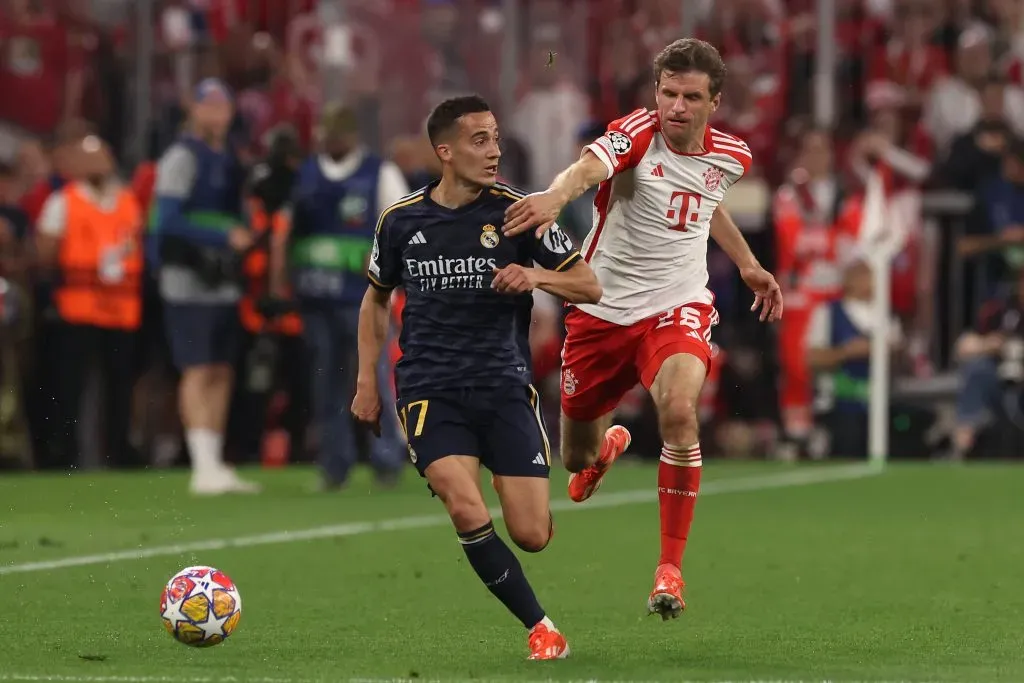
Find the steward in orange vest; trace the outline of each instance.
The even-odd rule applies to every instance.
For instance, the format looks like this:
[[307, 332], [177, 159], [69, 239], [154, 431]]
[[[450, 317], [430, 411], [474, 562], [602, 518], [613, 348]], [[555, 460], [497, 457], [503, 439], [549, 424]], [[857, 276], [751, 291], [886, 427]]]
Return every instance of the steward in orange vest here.
[[37, 227], [38, 252], [43, 265], [52, 269], [54, 284], [53, 302], [62, 325], [57, 333], [56, 374], [60, 379], [55, 390], [58, 415], [49, 450], [50, 464], [63, 467], [75, 465], [78, 459], [77, 427], [82, 394], [93, 363], [98, 363], [102, 373], [105, 426], [103, 454], [118, 466], [132, 465], [128, 440], [136, 335], [141, 323], [143, 259], [142, 242], [143, 220], [140, 206], [132, 191], [116, 179], [114, 161], [108, 147], [98, 137], [86, 137], [74, 151], [80, 163], [81, 179], [66, 186], [46, 200]]

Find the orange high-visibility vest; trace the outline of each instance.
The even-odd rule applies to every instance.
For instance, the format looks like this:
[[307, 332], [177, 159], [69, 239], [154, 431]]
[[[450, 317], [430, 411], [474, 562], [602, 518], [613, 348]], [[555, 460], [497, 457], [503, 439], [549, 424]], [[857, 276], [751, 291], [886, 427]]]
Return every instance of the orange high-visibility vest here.
[[110, 211], [98, 204], [77, 184], [71, 184], [62, 190], [66, 203], [66, 226], [58, 252], [59, 284], [53, 296], [58, 315], [67, 323], [123, 330], [137, 330], [141, 324], [143, 255], [141, 239], [143, 227], [141, 209], [132, 192], [124, 188], [118, 190], [116, 205]]
[[[267, 291], [267, 274], [269, 266], [269, 248], [251, 250], [244, 262], [243, 269], [246, 280], [245, 292], [239, 304], [240, 317], [244, 328], [254, 335], [264, 331], [293, 336], [301, 335], [303, 330], [301, 318], [297, 313], [290, 313], [280, 317], [268, 324], [265, 318], [257, 309], [256, 303]], [[279, 212], [275, 212], [272, 216], [268, 216], [260, 201], [254, 199], [250, 202], [251, 228], [254, 233], [254, 238], [258, 239], [270, 228], [275, 235], [287, 229], [286, 218]]]

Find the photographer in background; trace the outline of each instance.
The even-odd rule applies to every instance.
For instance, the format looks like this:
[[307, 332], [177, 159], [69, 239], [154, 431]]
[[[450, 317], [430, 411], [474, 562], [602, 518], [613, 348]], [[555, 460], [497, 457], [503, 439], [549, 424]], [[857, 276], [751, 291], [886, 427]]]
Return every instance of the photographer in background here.
[[239, 341], [238, 301], [241, 297], [240, 272], [241, 254], [251, 247], [254, 239], [242, 220], [244, 171], [227, 135], [234, 113], [234, 102], [226, 85], [212, 78], [199, 83], [194, 94], [187, 131], [167, 150], [158, 163], [148, 256], [151, 266], [159, 270], [159, 287], [171, 356], [181, 372], [179, 407], [192, 467], [191, 492], [212, 495], [235, 492], [256, 492], [259, 487], [240, 478], [224, 461], [224, 441]]
[[[246, 189], [249, 223], [255, 241], [243, 263], [245, 286], [239, 309], [244, 335], [244, 352], [232, 411], [233, 435], [243, 459], [278, 464], [302, 459], [308, 418], [308, 383], [305, 352], [302, 339], [303, 323], [295, 309], [289, 291], [271, 291], [270, 268], [272, 242], [286, 238], [290, 210], [289, 203], [303, 154], [298, 134], [290, 125], [282, 125], [269, 132], [268, 157], [253, 168]], [[269, 412], [271, 422], [280, 423], [280, 430], [268, 423]]]
[[1024, 271], [1020, 271], [1009, 293], [988, 302], [983, 306], [974, 329], [964, 333], [958, 341], [956, 348], [959, 378], [956, 411], [956, 427], [953, 437], [953, 459], [962, 460], [972, 451], [982, 430], [995, 422], [1001, 412], [1004, 383], [1018, 388], [1024, 384]]

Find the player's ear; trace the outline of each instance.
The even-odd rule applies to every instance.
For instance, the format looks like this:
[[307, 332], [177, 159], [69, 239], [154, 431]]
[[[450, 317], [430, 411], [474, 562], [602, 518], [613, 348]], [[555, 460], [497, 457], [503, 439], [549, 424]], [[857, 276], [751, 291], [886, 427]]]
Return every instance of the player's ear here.
[[436, 145], [434, 149], [439, 159], [443, 162], [449, 162], [452, 157], [452, 150], [450, 145], [446, 143]]
[[716, 111], [720, 104], [722, 96], [721, 91], [712, 97], [711, 102], [711, 110], [712, 112]]

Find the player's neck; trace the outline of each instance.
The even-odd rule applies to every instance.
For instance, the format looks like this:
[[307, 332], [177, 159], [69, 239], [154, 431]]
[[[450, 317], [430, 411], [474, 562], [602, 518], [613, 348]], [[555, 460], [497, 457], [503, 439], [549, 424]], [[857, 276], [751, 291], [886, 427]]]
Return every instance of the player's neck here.
[[693, 136], [684, 140], [679, 141], [673, 140], [666, 135], [665, 139], [673, 151], [683, 154], [691, 155], [702, 154], [708, 151], [704, 144], [707, 128], [705, 125]]
[[431, 190], [430, 197], [435, 203], [449, 209], [458, 209], [471, 203], [477, 199], [482, 191], [481, 187], [460, 182], [456, 180], [442, 177], [441, 181]]

